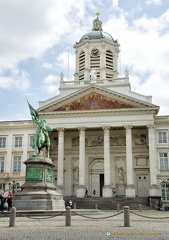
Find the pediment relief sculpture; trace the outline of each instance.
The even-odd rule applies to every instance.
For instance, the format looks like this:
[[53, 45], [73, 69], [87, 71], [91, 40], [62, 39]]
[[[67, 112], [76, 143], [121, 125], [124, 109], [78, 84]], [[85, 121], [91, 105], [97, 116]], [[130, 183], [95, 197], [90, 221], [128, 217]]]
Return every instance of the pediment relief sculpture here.
[[106, 109], [125, 108], [131, 108], [135, 107], [131, 105], [117, 100], [113, 99], [110, 98], [97, 93], [91, 93], [79, 99], [65, 105], [55, 110], [56, 111], [68, 111], [85, 110], [89, 110]]

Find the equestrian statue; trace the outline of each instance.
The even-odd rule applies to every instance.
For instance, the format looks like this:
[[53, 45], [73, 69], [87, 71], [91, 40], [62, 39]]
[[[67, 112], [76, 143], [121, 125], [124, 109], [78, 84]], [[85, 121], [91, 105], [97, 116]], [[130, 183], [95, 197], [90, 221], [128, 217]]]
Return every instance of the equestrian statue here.
[[50, 158], [49, 153], [50, 155], [50, 140], [48, 132], [51, 131], [53, 131], [53, 129], [48, 126], [47, 127], [46, 121], [46, 117], [42, 115], [39, 116], [38, 112], [29, 104], [29, 101], [28, 104], [33, 123], [35, 124], [36, 132], [33, 138], [33, 142], [34, 154], [36, 156], [40, 155], [40, 152], [44, 149], [42, 148], [46, 148], [46, 157], [49, 158]]

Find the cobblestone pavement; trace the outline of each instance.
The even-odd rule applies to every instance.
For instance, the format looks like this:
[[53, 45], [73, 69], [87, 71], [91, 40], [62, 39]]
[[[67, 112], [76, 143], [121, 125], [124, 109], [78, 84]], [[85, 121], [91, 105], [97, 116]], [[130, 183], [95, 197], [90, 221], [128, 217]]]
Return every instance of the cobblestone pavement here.
[[38, 217], [33, 219], [29, 217], [16, 217], [15, 227], [9, 227], [9, 215], [5, 217], [0, 212], [0, 240], [45, 240], [50, 240], [48, 239], [57, 240], [105, 240], [120, 239], [118, 240], [126, 239], [131, 240], [129, 239], [145, 240], [150, 239], [157, 240], [169, 240], [169, 212], [151, 211], [144, 211], [140, 212], [136, 211], [130, 214], [130, 227], [124, 227], [124, 214], [115, 215], [120, 212], [114, 211], [107, 211], [97, 215], [85, 215], [85, 217], [80, 215], [72, 215], [71, 220], [71, 226], [65, 226], [65, 216], [58, 216], [49, 218], [45, 217]]

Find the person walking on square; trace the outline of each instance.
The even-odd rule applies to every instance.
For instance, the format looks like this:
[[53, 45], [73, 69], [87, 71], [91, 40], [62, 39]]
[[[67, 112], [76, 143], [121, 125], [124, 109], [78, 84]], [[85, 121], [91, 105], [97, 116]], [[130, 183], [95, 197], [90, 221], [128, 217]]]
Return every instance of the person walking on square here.
[[6, 197], [5, 190], [2, 190], [0, 195], [1, 201], [1, 209], [2, 213], [4, 209], [5, 200], [6, 202]]
[[85, 193], [85, 197], [88, 197], [88, 189], [86, 187]]
[[10, 191], [7, 197], [8, 210], [9, 212], [12, 207], [12, 203], [13, 197], [11, 192]]
[[96, 190], [94, 188], [93, 193], [95, 199]]

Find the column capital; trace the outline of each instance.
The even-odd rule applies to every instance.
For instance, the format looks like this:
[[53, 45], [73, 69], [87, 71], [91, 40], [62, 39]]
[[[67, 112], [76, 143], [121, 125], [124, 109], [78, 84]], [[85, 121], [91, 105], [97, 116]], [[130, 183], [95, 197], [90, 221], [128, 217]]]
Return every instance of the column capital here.
[[124, 126], [126, 133], [133, 131], [132, 130], [132, 126], [131, 125], [127, 125], [125, 126]]
[[151, 125], [147, 125], [148, 130], [153, 130], [154, 128], [154, 124], [149, 124]]
[[57, 131], [60, 132], [64, 132], [65, 129], [63, 128], [58, 128]]
[[106, 126], [101, 128], [105, 131], [109, 131], [110, 129], [110, 127], [108, 126]]
[[58, 130], [58, 135], [60, 136], [64, 136], [64, 128], [60, 128], [56, 130]]
[[78, 130], [81, 131], [85, 131], [86, 128], [84, 127], [79, 127]]

